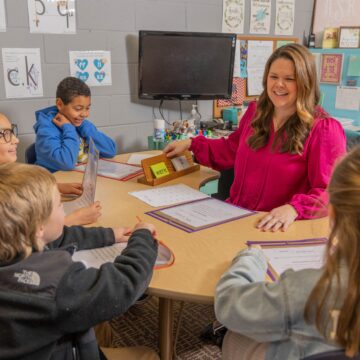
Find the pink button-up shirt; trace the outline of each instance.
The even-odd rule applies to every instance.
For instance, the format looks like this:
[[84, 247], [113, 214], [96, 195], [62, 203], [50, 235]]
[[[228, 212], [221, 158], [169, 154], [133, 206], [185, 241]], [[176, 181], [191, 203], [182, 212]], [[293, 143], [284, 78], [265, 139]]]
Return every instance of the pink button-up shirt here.
[[297, 219], [306, 219], [319, 217], [327, 215], [326, 207], [328, 200], [326, 191], [335, 161], [346, 152], [346, 143], [344, 131], [340, 123], [331, 117], [316, 118], [313, 126], [305, 142], [302, 154], [281, 153], [272, 149], [275, 133], [272, 127], [268, 144], [257, 150], [251, 149], [246, 141], [253, 132], [251, 125], [256, 109], [256, 103], [252, 102], [241, 120], [239, 128], [226, 139], [208, 139], [202, 136], [193, 139], [190, 149], [201, 164], [219, 170], [234, 168], [235, 176], [227, 201], [250, 210], [268, 211], [285, 204], [291, 204], [298, 213]]

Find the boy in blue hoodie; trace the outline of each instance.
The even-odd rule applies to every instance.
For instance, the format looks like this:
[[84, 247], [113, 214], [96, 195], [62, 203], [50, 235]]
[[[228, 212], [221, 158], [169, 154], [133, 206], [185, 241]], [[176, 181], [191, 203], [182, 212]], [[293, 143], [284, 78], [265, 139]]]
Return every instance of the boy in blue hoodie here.
[[86, 161], [87, 157], [87, 148], [91, 137], [100, 153], [100, 157], [110, 158], [116, 155], [116, 146], [114, 141], [109, 137], [101, 132], [87, 119], [91, 104], [91, 92], [89, 87], [82, 81], [74, 77], [67, 77], [60, 82], [57, 88], [56, 95], [56, 105], [36, 111], [36, 121], [34, 128], [36, 135], [36, 141], [35, 145], [36, 155], [36, 164], [43, 166], [52, 172], [60, 170], [73, 170], [77, 163]]

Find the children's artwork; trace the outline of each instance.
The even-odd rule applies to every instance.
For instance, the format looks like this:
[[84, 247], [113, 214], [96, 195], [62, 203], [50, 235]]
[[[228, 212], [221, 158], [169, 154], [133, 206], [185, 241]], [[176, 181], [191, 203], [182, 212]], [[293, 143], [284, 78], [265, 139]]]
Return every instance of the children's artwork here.
[[327, 54], [321, 54], [320, 75], [320, 83], [336, 84], [340, 84], [341, 80], [342, 69], [343, 61], [343, 54]]
[[1, 32], [5, 32], [6, 30], [6, 24], [5, 9], [4, 0], [0, 0], [0, 30]]
[[270, 34], [271, 6], [271, 0], [251, 0], [251, 6], [250, 29], [250, 33], [255, 34]]
[[240, 77], [243, 78], [247, 78], [247, 55], [248, 57], [247, 41], [245, 40], [241, 40], [240, 43]]
[[229, 100], [217, 100], [217, 106], [222, 107], [236, 105], [241, 105], [243, 102], [245, 98], [245, 79], [243, 78], [233, 78], [232, 92], [231, 99]]
[[69, 51], [70, 63], [70, 72], [71, 76], [74, 76], [85, 82], [88, 86], [104, 86], [112, 84], [111, 69], [111, 58], [110, 51]]
[[222, 32], [235, 33], [244, 33], [244, 22], [245, 4], [245, 0], [223, 0], [223, 13]]
[[39, 0], [28, 0], [28, 8], [30, 32], [33, 33], [41, 33], [64, 34], [72, 34], [76, 33], [75, 12], [75, 0], [63, 0], [59, 1]]
[[41, 71], [40, 49], [36, 48], [33, 49], [29, 48], [2, 48], [2, 54], [6, 95], [7, 98], [13, 98], [36, 97], [43, 96], [42, 76]]
[[293, 35], [294, 29], [294, 24], [295, 4], [295, 0], [276, 0], [276, 10], [275, 33], [277, 35]]

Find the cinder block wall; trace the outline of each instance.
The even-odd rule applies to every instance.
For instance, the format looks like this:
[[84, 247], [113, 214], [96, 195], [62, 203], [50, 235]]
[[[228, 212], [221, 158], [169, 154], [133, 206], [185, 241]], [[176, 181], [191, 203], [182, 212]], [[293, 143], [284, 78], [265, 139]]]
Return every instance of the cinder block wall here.
[[[147, 148], [147, 136], [153, 133], [153, 105], [157, 114], [158, 101], [140, 101], [137, 97], [137, 80], [138, 30], [144, 29], [149, 30], [194, 31], [220, 32], [222, 19], [222, 0], [76, 0], [77, 34], [70, 35], [29, 34], [27, 0], [5, 0], [7, 27], [7, 31], [0, 34], [0, 43], [2, 48], [40, 48], [42, 65], [44, 96], [40, 98], [16, 99], [6, 99], [2, 68], [0, 72], [0, 111], [5, 113], [13, 122], [18, 124], [20, 134], [19, 161], [24, 161], [24, 151], [34, 140], [33, 124], [35, 120], [33, 111], [54, 104], [55, 89], [60, 80], [69, 75], [69, 50], [110, 50], [112, 63], [112, 86], [92, 87], [92, 107], [89, 119], [104, 132], [114, 138], [117, 143], [119, 153], [142, 150]], [[313, 0], [296, 0], [295, 36], [302, 39], [309, 31]], [[177, 101], [168, 101], [164, 103], [165, 117], [171, 122], [179, 118], [178, 105]], [[199, 101], [199, 109], [203, 118], [210, 118], [212, 114], [212, 101]], [[246, 13], [245, 32], [249, 30], [250, 0], [246, 0]], [[191, 102], [185, 102], [182, 107], [186, 117], [191, 108]], [[272, 0], [272, 35], [274, 30], [275, 0]]]

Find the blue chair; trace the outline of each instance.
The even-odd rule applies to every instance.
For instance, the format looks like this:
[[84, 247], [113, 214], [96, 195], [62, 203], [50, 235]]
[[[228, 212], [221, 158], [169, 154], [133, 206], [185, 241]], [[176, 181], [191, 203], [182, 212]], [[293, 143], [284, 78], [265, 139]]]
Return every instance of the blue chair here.
[[347, 151], [349, 151], [355, 146], [360, 145], [360, 132], [347, 129], [344, 129], [346, 137], [346, 145]]
[[25, 159], [26, 163], [30, 164], [34, 164], [36, 162], [36, 158], [35, 143], [33, 143], [26, 149], [25, 154]]
[[316, 354], [305, 358], [302, 360], [351, 360], [360, 360], [360, 355], [356, 356], [357, 357], [350, 358], [346, 356], [344, 350], [334, 350], [336, 351], [332, 351], [323, 353]]

